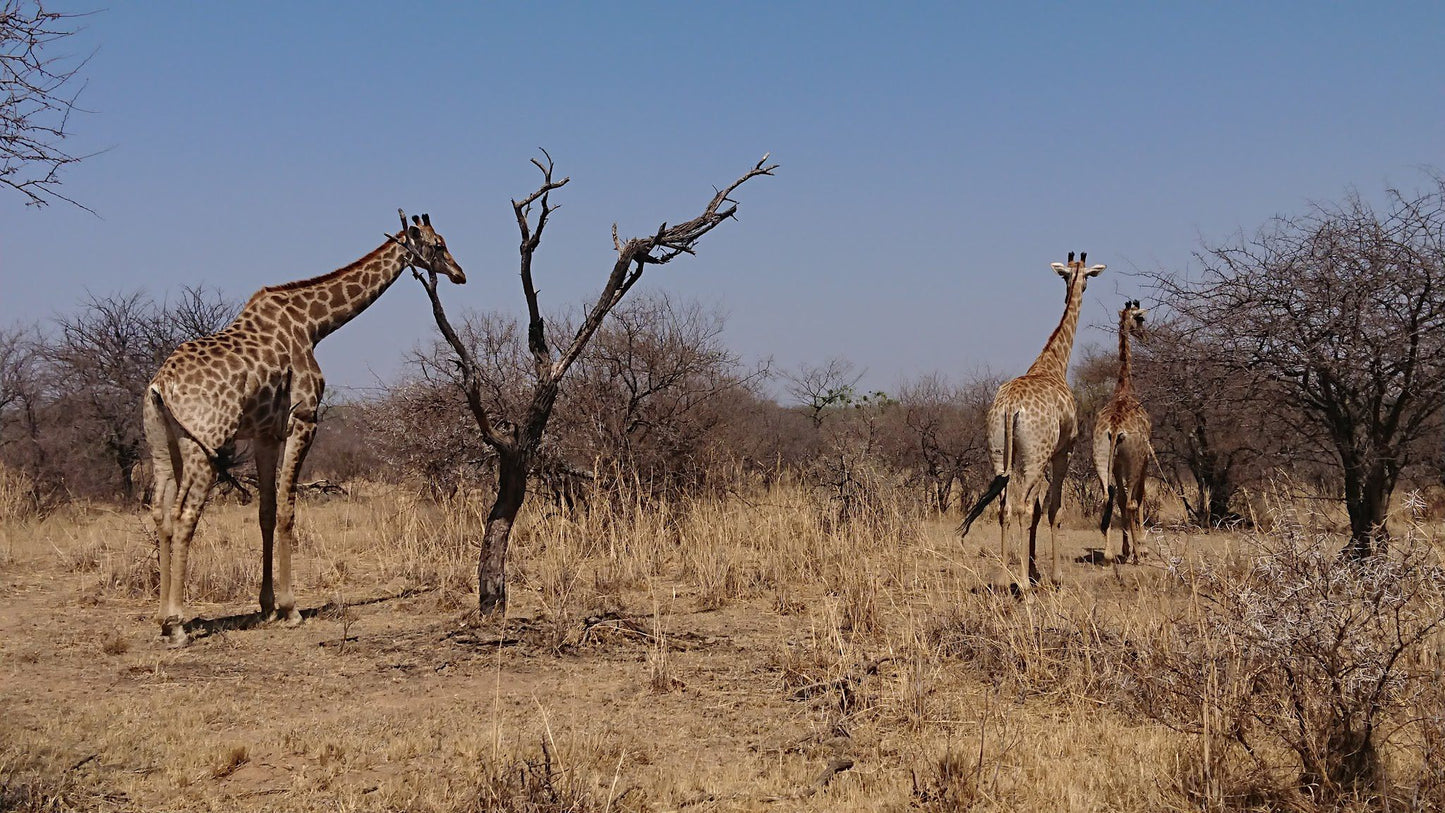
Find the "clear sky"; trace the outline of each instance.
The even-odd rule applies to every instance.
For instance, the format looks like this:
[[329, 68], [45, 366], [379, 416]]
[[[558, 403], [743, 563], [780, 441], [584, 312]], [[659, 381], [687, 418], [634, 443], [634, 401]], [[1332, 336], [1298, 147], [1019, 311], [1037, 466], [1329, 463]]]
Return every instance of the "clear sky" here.
[[[96, 49], [72, 148], [108, 150], [71, 169], [63, 190], [101, 216], [58, 204], [38, 211], [0, 190], [0, 324], [48, 319], [91, 293], [144, 289], [157, 296], [202, 283], [241, 301], [258, 287], [324, 273], [364, 255], [396, 224], [395, 208], [429, 212], [471, 280], [443, 292], [452, 307], [523, 312], [509, 199], [531, 191], [538, 177], [527, 161], [545, 146], [570, 178], [537, 260], [544, 307], [573, 306], [593, 293], [612, 262], [610, 223], [632, 236], [697, 214], [711, 193], [770, 151], [782, 169], [742, 188], [740, 218], [705, 237], [698, 256], [648, 270], [647, 286], [719, 306], [728, 314], [728, 343], [748, 359], [771, 355], [782, 369], [842, 355], [868, 371], [864, 384], [887, 389], [918, 373], [1022, 372], [1059, 319], [1064, 287], [1048, 265], [1075, 249], [1110, 267], [1088, 290], [1080, 341], [1106, 344], [1118, 304], [1142, 293], [1136, 270], [1186, 267], [1196, 245], [1358, 187], [1371, 196], [1389, 183], [1418, 184], [1420, 166], [1445, 167], [1445, 4], [1235, 3], [1040, 4], [1036, 3], [177, 3], [120, 1], [89, 18], [73, 49]], [[318, 355], [332, 386], [365, 386], [395, 374], [406, 351], [434, 334], [421, 288], [405, 277], [367, 312], [321, 345]]]

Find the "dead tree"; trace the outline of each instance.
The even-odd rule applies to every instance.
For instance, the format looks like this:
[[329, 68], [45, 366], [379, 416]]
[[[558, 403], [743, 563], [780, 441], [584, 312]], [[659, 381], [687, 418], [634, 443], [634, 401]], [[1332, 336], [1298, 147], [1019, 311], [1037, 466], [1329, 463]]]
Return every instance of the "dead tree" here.
[[46, 10], [44, 3], [37, 0], [0, 0], [0, 182], [24, 195], [28, 205], [43, 206], [55, 199], [81, 206], [58, 192], [61, 169], [84, 158], [61, 148], [82, 87], [77, 78], [88, 57], [76, 61], [54, 52], [57, 43], [75, 34], [74, 21], [79, 15]]
[[479, 610], [484, 617], [506, 611], [505, 561], [511, 530], [525, 499], [528, 479], [534, 465], [564, 377], [607, 317], [641, 278], [647, 266], [664, 264], [683, 254], [693, 254], [697, 241], [736, 213], [737, 204], [729, 197], [740, 185], [759, 175], [772, 175], [777, 165], [767, 163], [767, 155], [746, 173], [713, 196], [700, 216], [676, 225], [662, 224], [652, 236], [620, 240], [614, 223], [613, 238], [616, 257], [603, 288], [565, 348], [553, 346], [548, 337], [533, 278], [533, 260], [554, 207], [549, 196], [571, 179], [554, 180], [554, 164], [544, 150], [544, 160], [532, 160], [544, 179], [534, 192], [512, 203], [520, 234], [520, 274], [529, 317], [527, 343], [533, 366], [532, 393], [523, 413], [514, 420], [487, 414], [478, 363], [448, 319], [438, 293], [435, 274], [417, 275], [430, 297], [437, 326], [456, 355], [459, 383], [484, 441], [496, 451], [497, 493], [485, 525], [478, 566]]

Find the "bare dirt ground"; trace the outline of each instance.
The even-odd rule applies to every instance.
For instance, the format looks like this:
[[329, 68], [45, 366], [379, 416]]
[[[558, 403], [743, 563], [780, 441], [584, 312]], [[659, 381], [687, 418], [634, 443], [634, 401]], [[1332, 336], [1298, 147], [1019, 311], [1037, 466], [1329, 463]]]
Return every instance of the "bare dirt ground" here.
[[[950, 523], [934, 522], [891, 536], [824, 533], [784, 503], [749, 517], [736, 505], [717, 514], [619, 527], [534, 516], [517, 530], [511, 608], [505, 624], [469, 626], [472, 555], [448, 512], [384, 493], [302, 505], [297, 596], [310, 617], [296, 630], [270, 625], [216, 630], [177, 650], [162, 646], [154, 618], [153, 545], [142, 513], [83, 509], [3, 527], [0, 545], [0, 809], [187, 810], [857, 810], [948, 809], [961, 799], [987, 809], [1156, 810], [1181, 803], [1167, 776], [1179, 750], [1179, 737], [1159, 725], [1120, 714], [1044, 675], [1027, 689], [948, 655], [946, 640], [965, 605], [1017, 617], [1022, 652], [1030, 632], [1057, 616], [1160, 614], [1164, 577], [1158, 565], [1106, 568], [1087, 561], [1098, 532], [1065, 530], [1067, 584], [1020, 600], [975, 593], [998, 531], [986, 526], [960, 543]], [[222, 504], [210, 508], [192, 556], [191, 614], [212, 620], [254, 613], [260, 553], [252, 507]], [[1174, 545], [1223, 551], [1225, 536], [1174, 541]]]

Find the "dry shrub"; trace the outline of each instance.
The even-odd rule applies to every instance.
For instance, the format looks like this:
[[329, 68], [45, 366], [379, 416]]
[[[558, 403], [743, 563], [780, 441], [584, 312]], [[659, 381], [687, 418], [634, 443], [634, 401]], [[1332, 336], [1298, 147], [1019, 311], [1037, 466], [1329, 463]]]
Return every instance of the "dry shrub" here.
[[909, 486], [906, 476], [891, 470], [869, 456], [842, 452], [822, 457], [816, 461], [810, 473], [815, 507], [824, 530], [830, 533], [861, 530], [882, 538], [906, 538], [916, 533], [916, 527], [925, 515], [925, 505], [918, 500], [916, 490]]
[[1208, 807], [1236, 807], [1249, 795], [1228, 790], [1243, 785], [1294, 787], [1303, 797], [1327, 802], [1370, 798], [1389, 791], [1382, 780], [1386, 746], [1402, 746], [1420, 725], [1412, 710], [1436, 679], [1429, 648], [1445, 621], [1445, 576], [1431, 541], [1414, 526], [1387, 551], [1357, 562], [1340, 556], [1340, 538], [1308, 532], [1288, 510], [1275, 510], [1271, 532], [1250, 536], [1254, 555], [1240, 567], [1173, 562], [1174, 575], [1194, 599], [1169, 638], [1143, 650], [1146, 656], [1133, 664], [1141, 709], [1173, 728], [1194, 734], [1207, 758], [1196, 762], [1201, 776], [1190, 787]]
[[123, 654], [129, 651], [130, 644], [123, 631], [119, 629], [112, 629], [102, 640], [101, 645], [101, 649], [103, 653], [114, 656]]
[[9, 813], [48, 813], [56, 811], [124, 810], [132, 806], [124, 793], [105, 790], [97, 785], [93, 757], [76, 762], [73, 753], [62, 753], [61, 749], [48, 747], [30, 748], [0, 741], [0, 810]]
[[489, 765], [485, 769], [474, 801], [463, 806], [461, 811], [481, 813], [586, 813], [608, 809], [610, 800], [599, 799], [593, 780], [576, 766], [569, 768], [556, 765], [551, 748], [543, 739], [540, 757], [519, 757], [504, 763]]
[[216, 757], [212, 764], [211, 777], [215, 779], [221, 779], [231, 775], [250, 760], [248, 748], [243, 745], [235, 745], [223, 749]]
[[23, 473], [0, 464], [0, 522], [16, 522], [31, 519], [39, 514], [39, 507], [33, 482]]
[[1421, 522], [1438, 522], [1445, 521], [1445, 486], [1439, 485], [1431, 485], [1409, 493], [1404, 500], [1406, 510], [1416, 514]]
[[1123, 699], [1132, 691], [1135, 675], [1127, 666], [1135, 660], [1142, 632], [1125, 635], [1114, 620], [1079, 594], [1038, 590], [1021, 600], [986, 592], [964, 595], [947, 611], [936, 618], [925, 632], [926, 640], [944, 656], [961, 659], [998, 686], [1005, 686], [1026, 695], [1053, 696], [1064, 693], [1100, 702]]
[[915, 808], [931, 813], [950, 813], [971, 808], [980, 801], [979, 780], [985, 770], [982, 752], [966, 753], [950, 749], [934, 762], [921, 778], [916, 770], [913, 775], [912, 797]]

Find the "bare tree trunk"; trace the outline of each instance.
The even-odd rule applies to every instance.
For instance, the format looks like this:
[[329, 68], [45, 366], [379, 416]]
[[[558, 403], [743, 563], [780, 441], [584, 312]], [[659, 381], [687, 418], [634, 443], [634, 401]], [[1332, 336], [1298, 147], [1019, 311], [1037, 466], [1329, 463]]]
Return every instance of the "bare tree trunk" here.
[[1345, 476], [1345, 498], [1351, 526], [1351, 537], [1342, 554], [1355, 559], [1362, 559], [1382, 550], [1388, 541], [1388, 530], [1386, 526], [1390, 496], [1393, 490], [1394, 481], [1385, 465], [1377, 465], [1362, 476], [1347, 465]]
[[483, 616], [504, 612], [507, 602], [505, 565], [511, 530], [525, 499], [530, 463], [524, 456], [508, 452], [499, 454], [497, 495], [486, 522], [478, 564], [479, 610]]

